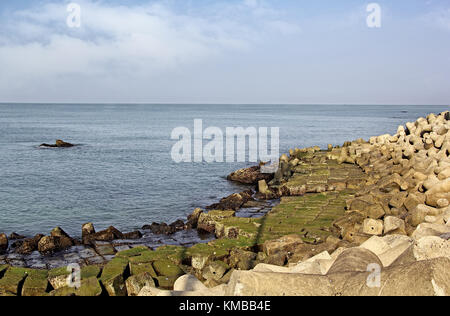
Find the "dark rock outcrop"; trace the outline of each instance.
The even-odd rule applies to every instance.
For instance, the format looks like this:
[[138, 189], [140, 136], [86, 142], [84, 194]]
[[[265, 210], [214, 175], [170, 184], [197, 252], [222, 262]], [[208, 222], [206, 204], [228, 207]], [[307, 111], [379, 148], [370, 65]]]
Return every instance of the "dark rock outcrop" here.
[[153, 223], [150, 225], [144, 225], [142, 229], [146, 230], [150, 230], [153, 234], [160, 235], [170, 235], [182, 230], [186, 229], [186, 227], [185, 223], [181, 220], [177, 220], [169, 225], [165, 223]]
[[9, 243], [6, 234], [2, 234], [4, 233], [0, 234], [0, 254], [1, 254], [7, 251]]
[[50, 144], [44, 143], [40, 145], [40, 147], [57, 148], [68, 148], [73, 147], [76, 145], [69, 143], [65, 142], [61, 140], [56, 140], [56, 143], [54, 144]]
[[221, 199], [219, 203], [213, 204], [207, 207], [206, 208], [206, 209], [211, 210], [234, 210], [234, 211], [238, 210], [246, 203], [253, 200], [253, 196], [254, 192], [252, 190], [248, 190], [240, 193], [233, 194], [225, 198]]
[[269, 174], [261, 173], [261, 167], [259, 166], [256, 166], [252, 167], [238, 170], [230, 174], [227, 178], [230, 181], [232, 181], [244, 184], [255, 185], [261, 180], [266, 180], [266, 182], [268, 182], [272, 180], [274, 176], [273, 174]]
[[27, 238], [21, 241], [16, 242], [15, 245], [17, 247], [16, 252], [17, 253], [26, 255], [38, 250], [38, 244], [40, 240], [45, 236], [43, 235], [39, 234], [32, 238]]
[[10, 240], [17, 240], [24, 239], [27, 237], [18, 234], [14, 232], [10, 234], [9, 239]]

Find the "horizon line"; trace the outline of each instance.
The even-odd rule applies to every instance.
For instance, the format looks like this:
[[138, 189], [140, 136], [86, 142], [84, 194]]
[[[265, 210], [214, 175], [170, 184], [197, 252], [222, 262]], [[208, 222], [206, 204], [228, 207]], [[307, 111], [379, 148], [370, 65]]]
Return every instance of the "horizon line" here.
[[226, 103], [204, 102], [134, 102], [120, 102], [116, 103], [112, 102], [5, 102], [1, 101], [0, 105], [15, 105], [13, 104], [19, 105], [23, 104], [30, 105], [95, 105], [295, 105], [299, 106], [310, 105], [326, 106], [324, 105], [341, 106], [351, 106], [355, 105], [374, 106], [386, 106], [390, 105], [395, 106], [445, 106], [450, 107], [450, 103], [448, 104], [418, 104], [396, 103], [326, 103], [257, 103]]

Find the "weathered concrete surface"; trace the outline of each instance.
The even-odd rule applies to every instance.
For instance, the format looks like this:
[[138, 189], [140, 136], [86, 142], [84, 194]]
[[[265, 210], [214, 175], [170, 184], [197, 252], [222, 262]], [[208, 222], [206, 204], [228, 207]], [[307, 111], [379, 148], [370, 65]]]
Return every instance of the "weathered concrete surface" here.
[[381, 271], [380, 286], [370, 287], [368, 285], [372, 279], [371, 272], [352, 272], [336, 273], [325, 276], [297, 274], [271, 273], [248, 271], [234, 271], [229, 284], [226, 289], [226, 295], [231, 296], [443, 296], [450, 295], [450, 260], [445, 257], [428, 261], [417, 262], [409, 265], [392, 267]]

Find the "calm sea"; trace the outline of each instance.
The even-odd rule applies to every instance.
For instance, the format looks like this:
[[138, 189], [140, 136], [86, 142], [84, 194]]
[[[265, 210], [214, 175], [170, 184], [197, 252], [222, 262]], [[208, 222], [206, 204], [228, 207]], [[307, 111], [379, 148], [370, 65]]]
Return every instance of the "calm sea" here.
[[[234, 170], [249, 165], [248, 163], [174, 163], [171, 158], [171, 149], [175, 141], [170, 139], [172, 129], [183, 126], [193, 130], [194, 119], [202, 119], [204, 128], [211, 126], [224, 127], [280, 127], [280, 151], [285, 152], [290, 148], [317, 145], [325, 148], [328, 143], [338, 144], [361, 137], [368, 139], [370, 136], [395, 132], [398, 126], [428, 113], [446, 111], [449, 107], [439, 106], [407, 106], [241, 105], [93, 105], [0, 104], [0, 232], [25, 234], [48, 233], [54, 226], [60, 226], [73, 236], [79, 236], [82, 223], [94, 222], [98, 230], [113, 225], [122, 230], [133, 230], [155, 221], [170, 222], [180, 218], [184, 219], [195, 207], [202, 207], [215, 202], [220, 198], [239, 191], [242, 187], [225, 181], [225, 176]], [[37, 146], [44, 142], [53, 143], [57, 138], [80, 145], [69, 149], [42, 149]]]

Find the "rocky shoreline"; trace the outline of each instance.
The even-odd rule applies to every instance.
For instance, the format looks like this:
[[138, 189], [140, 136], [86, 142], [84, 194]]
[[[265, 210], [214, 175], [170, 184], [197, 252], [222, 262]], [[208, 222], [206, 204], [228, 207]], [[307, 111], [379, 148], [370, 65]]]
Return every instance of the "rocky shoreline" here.
[[[236, 171], [227, 180], [253, 185], [256, 192], [249, 190], [229, 196], [203, 210], [197, 208], [185, 221], [146, 225], [139, 231], [124, 234], [113, 227], [96, 233], [92, 223], [83, 225], [81, 241], [71, 238], [60, 228], [55, 228], [48, 236], [38, 235], [33, 238], [0, 234], [0, 295], [52, 295], [109, 296], [253, 295], [450, 295], [450, 190], [450, 112], [442, 112], [399, 127], [396, 134], [373, 137], [367, 142], [361, 139], [323, 150], [317, 147], [290, 150], [289, 155], [282, 155], [275, 175], [261, 173], [262, 165]], [[72, 260], [81, 263], [82, 286], [78, 289], [68, 287], [65, 281], [69, 274], [64, 266]], [[185, 245], [163, 244], [171, 235], [195, 233], [215, 235], [202, 242], [195, 239]], [[21, 255], [45, 257], [61, 253], [65, 260], [59, 260], [59, 265], [31, 265], [19, 259]], [[370, 286], [370, 267], [379, 267], [382, 286]], [[259, 216], [242, 216], [247, 208], [259, 210]], [[155, 245], [147, 240], [151, 236], [161, 236], [160, 244]], [[280, 202], [266, 213], [267, 206], [275, 200]]]

